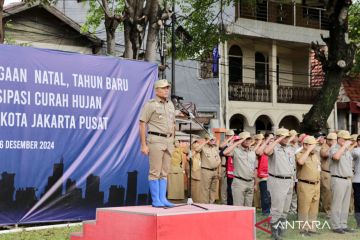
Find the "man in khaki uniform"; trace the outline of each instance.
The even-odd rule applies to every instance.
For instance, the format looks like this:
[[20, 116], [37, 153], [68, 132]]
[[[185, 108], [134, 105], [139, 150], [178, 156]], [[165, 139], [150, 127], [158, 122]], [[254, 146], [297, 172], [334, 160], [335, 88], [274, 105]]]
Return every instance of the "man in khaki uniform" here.
[[218, 147], [216, 144], [215, 137], [206, 135], [206, 142], [194, 150], [201, 153], [201, 178], [200, 185], [201, 203], [214, 203], [218, 195], [218, 194], [220, 167], [221, 162]]
[[321, 173], [320, 160], [318, 154], [316, 154], [315, 150], [317, 143], [314, 137], [309, 136], [304, 139], [303, 148], [300, 152], [296, 154], [296, 161], [298, 165], [297, 170], [298, 186], [297, 184], [298, 196], [298, 217], [301, 222], [301, 226], [300, 231], [304, 236], [310, 236], [311, 233], [316, 233], [315, 222], [317, 219], [319, 205], [320, 193], [320, 171]]
[[337, 139], [337, 134], [335, 133], [329, 133], [326, 138], [326, 142], [322, 145], [320, 150], [321, 164], [321, 170], [322, 170], [320, 174], [321, 175], [320, 196], [320, 200], [322, 204], [322, 207], [328, 218], [330, 218], [331, 212], [331, 198], [332, 200], [331, 185], [330, 165], [329, 152], [330, 148], [334, 145], [336, 145]]
[[281, 128], [276, 131], [276, 140], [265, 148], [264, 153], [269, 156], [268, 164], [269, 166], [269, 172], [268, 187], [271, 198], [271, 203], [270, 216], [272, 217], [270, 221], [272, 232], [272, 239], [281, 239], [284, 229], [280, 227], [285, 225], [285, 223], [290, 206], [293, 192], [294, 180], [294, 168], [295, 156], [293, 151], [288, 145], [290, 136], [288, 129]]
[[[222, 158], [221, 156], [221, 165], [220, 184], [220, 195], [222, 204], [228, 204], [228, 188], [231, 187], [232, 186], [228, 186], [227, 170], [226, 166], [227, 162], [227, 157], [223, 156]], [[225, 134], [225, 140], [220, 144], [219, 149], [221, 151], [222, 151], [230, 145], [232, 144], [232, 139], [234, 135], [234, 131], [232, 130], [227, 130]]]
[[[195, 149], [200, 149], [201, 147], [198, 140], [194, 139], [196, 140], [192, 140], [192, 152], [191, 159], [192, 157], [191, 177], [191, 194], [193, 202], [198, 203], [202, 202], [201, 201], [201, 196], [200, 192], [201, 188], [201, 156], [200, 152], [196, 152]], [[187, 165], [187, 169], [188, 175], [190, 178], [189, 174], [190, 168], [189, 163]]]
[[338, 134], [337, 144], [331, 147], [329, 155], [330, 161], [331, 185], [332, 193], [331, 216], [332, 228], [335, 233], [343, 234], [346, 232], [352, 232], [355, 230], [348, 228], [347, 224], [350, 201], [352, 185], [351, 179], [353, 175], [352, 163], [353, 159], [351, 154], [348, 149], [352, 143], [350, 140], [351, 138], [349, 132], [344, 130], [340, 130]]
[[[166, 199], [167, 177], [171, 161], [171, 157], [174, 147], [175, 123], [175, 109], [173, 103], [168, 100], [170, 85], [166, 79], [156, 81], [154, 85], [156, 96], [144, 105], [140, 115], [140, 129], [141, 151], [144, 154], [149, 156], [149, 185], [152, 198], [152, 207], [170, 207], [175, 206]], [[148, 136], [146, 140], [146, 133], [148, 133]]]
[[180, 200], [185, 198], [184, 189], [184, 171], [183, 164], [184, 152], [184, 148], [180, 146], [180, 144], [179, 140], [175, 140], [175, 148], [172, 157], [170, 166], [170, 170], [168, 176], [168, 199], [175, 199]]
[[233, 204], [239, 206], [246, 206], [251, 207], [253, 202], [254, 188], [255, 171], [256, 163], [256, 156], [255, 152], [250, 148], [251, 146], [252, 140], [249, 132], [243, 132], [239, 134], [240, 140], [236, 142], [224, 151], [224, 155], [231, 156], [233, 157], [234, 165], [234, 179], [232, 184]]

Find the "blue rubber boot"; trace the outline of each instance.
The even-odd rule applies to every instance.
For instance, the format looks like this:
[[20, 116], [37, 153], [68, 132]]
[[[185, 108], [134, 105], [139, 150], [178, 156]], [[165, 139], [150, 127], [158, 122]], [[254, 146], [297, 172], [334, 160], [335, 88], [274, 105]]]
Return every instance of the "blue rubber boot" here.
[[152, 206], [155, 207], [165, 207], [165, 205], [160, 201], [159, 196], [159, 180], [149, 180], [149, 185], [152, 201]]
[[159, 193], [160, 199], [160, 201], [167, 207], [174, 207], [175, 205], [168, 201], [166, 197], [167, 187], [167, 179], [160, 179], [159, 182], [159, 189], [160, 195]]

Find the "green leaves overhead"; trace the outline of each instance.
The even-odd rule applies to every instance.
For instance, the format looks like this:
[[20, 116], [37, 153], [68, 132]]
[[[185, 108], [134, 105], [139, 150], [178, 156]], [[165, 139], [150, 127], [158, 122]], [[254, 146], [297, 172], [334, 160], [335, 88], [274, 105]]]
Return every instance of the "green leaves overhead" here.
[[179, 2], [180, 12], [177, 16], [177, 23], [183, 27], [191, 37], [191, 42], [182, 41], [181, 39], [177, 39], [177, 57], [181, 59], [192, 58], [196, 58], [211, 51], [219, 42], [229, 38], [225, 33], [223, 18], [223, 9], [231, 5], [232, 6], [237, 1], [217, 0], [185, 0]]
[[353, 1], [353, 4], [350, 6], [349, 11], [348, 23], [349, 25], [349, 37], [350, 41], [351, 41], [358, 45], [358, 48], [356, 52], [355, 59], [355, 64], [352, 70], [353, 75], [354, 74], [360, 74], [360, 47], [359, 49], [360, 41], [360, 2], [358, 1]]
[[[105, 12], [102, 4], [100, 0], [88, 0], [90, 8], [87, 14], [86, 20], [83, 26], [82, 27], [82, 32], [86, 32], [95, 33], [98, 29], [105, 19]], [[107, 0], [109, 8], [110, 14], [115, 15], [120, 15], [124, 12], [125, 0]]]

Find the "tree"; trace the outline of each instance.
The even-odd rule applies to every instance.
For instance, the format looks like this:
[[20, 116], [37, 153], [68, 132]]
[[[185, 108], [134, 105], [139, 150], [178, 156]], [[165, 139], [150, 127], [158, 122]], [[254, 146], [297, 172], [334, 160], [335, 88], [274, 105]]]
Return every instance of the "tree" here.
[[5, 33], [4, 28], [5, 30], [5, 24], [3, 20], [3, 14], [4, 0], [0, 0], [0, 42], [1, 44], [4, 43], [5, 37]]
[[[113, 55], [115, 51], [115, 31], [119, 28], [124, 31], [125, 49], [124, 58], [138, 59], [144, 56], [145, 61], [156, 61], [156, 56], [158, 39], [160, 27], [169, 26], [169, 21], [173, 14], [170, 9], [174, 0], [121, 0], [114, 3], [113, 0], [89, 0], [90, 7], [85, 24], [83, 26], [83, 31], [95, 32], [102, 23], [104, 23], [108, 41], [107, 53]], [[185, 58], [198, 56], [200, 53], [213, 48], [221, 40], [227, 37], [219, 28], [222, 6], [228, 6], [238, 0], [175, 0], [178, 11], [176, 15], [177, 20], [176, 27], [181, 26], [191, 38], [186, 40], [182, 39], [177, 39], [177, 58]], [[170, 31], [167, 27], [167, 39], [170, 39]], [[139, 48], [143, 45], [143, 41], [146, 41], [144, 50]], [[177, 32], [178, 36], [182, 33]]]
[[[353, 42], [358, 46], [360, 45], [360, 2], [356, 1], [350, 6], [349, 11], [349, 21], [348, 19], [349, 25], [349, 39]], [[355, 64], [352, 70], [351, 69], [352, 74], [356, 75], [360, 74], [360, 52], [358, 48], [355, 55]]]
[[171, 14], [167, 7], [168, 1], [154, 0], [122, 0], [118, 1], [110, 0], [89, 0], [90, 7], [86, 22], [83, 26], [83, 31], [90, 31], [94, 32], [100, 25], [103, 22], [105, 26], [107, 42], [107, 53], [114, 56], [115, 50], [115, 33], [121, 25], [124, 33], [125, 45], [125, 49], [124, 58], [139, 59], [140, 51], [140, 47], [143, 43], [145, 35], [147, 36], [146, 41], [145, 60], [150, 61], [156, 61], [156, 48], [158, 32], [164, 21], [169, 18]]
[[347, 31], [347, 20], [349, 7], [352, 3], [351, 0], [329, 0], [327, 3], [327, 11], [329, 15], [329, 23], [330, 29], [328, 38], [321, 37], [327, 46], [327, 51], [317, 43], [312, 42], [312, 48], [315, 53], [315, 57], [321, 62], [323, 70], [325, 74], [325, 80], [322, 88], [314, 104], [311, 108], [308, 113], [305, 114], [303, 121], [300, 126], [302, 132], [311, 134], [319, 131], [325, 128], [328, 117], [333, 109], [339, 93], [342, 78], [344, 74], [349, 72], [353, 66], [353, 62], [356, 46], [354, 43], [346, 43], [345, 39], [345, 35]]

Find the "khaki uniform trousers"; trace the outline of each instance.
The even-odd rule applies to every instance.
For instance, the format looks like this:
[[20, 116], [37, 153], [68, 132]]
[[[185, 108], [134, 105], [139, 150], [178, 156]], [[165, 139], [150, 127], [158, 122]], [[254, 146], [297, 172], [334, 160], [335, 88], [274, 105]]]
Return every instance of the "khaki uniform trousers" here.
[[238, 206], [243, 206], [252, 207], [254, 192], [254, 181], [252, 181], [248, 182], [234, 177], [232, 185], [233, 205]]
[[168, 199], [183, 199], [185, 198], [184, 187], [184, 175], [181, 171], [181, 173], [169, 173], [168, 176]]
[[331, 177], [330, 173], [323, 171], [321, 171], [320, 176], [320, 200], [322, 207], [327, 216], [330, 217], [331, 211], [331, 202], [332, 198], [331, 185]]
[[256, 191], [254, 191], [254, 195], [253, 199], [254, 197], [253, 206], [256, 208], [261, 208], [261, 194], [259, 185], [259, 181], [256, 185], [257, 185], [256, 187]]
[[294, 181], [293, 179], [281, 179], [273, 177], [270, 176], [268, 180], [268, 189], [270, 193], [271, 199], [271, 203], [270, 216], [272, 217], [270, 221], [271, 223], [275, 223], [281, 218], [287, 219], [286, 218], [289, 211], [292, 198]]
[[159, 179], [164, 178], [166, 179], [170, 168], [171, 159], [171, 155], [174, 149], [174, 147], [172, 143], [172, 138], [166, 138], [158, 136], [152, 136], [153, 140], [149, 141], [148, 145], [149, 149], [149, 175], [148, 179], [151, 180], [155, 180]]
[[347, 228], [347, 224], [349, 211], [350, 201], [351, 195], [352, 183], [350, 179], [343, 179], [335, 177], [332, 177], [331, 180], [332, 197], [331, 212], [331, 218], [332, 228], [335, 229], [343, 228]]
[[315, 232], [316, 230], [314, 223], [317, 219], [319, 209], [320, 191], [320, 183], [315, 185], [302, 182], [299, 181], [297, 185], [298, 207], [298, 218], [302, 225], [300, 229], [302, 231], [310, 231]]
[[219, 179], [217, 170], [211, 171], [213, 170], [201, 169], [200, 193], [201, 194], [200, 198], [200, 203], [214, 203], [218, 196]]
[[201, 181], [196, 179], [192, 179], [191, 184], [191, 191], [192, 199], [194, 203], [200, 203], [201, 201]]

